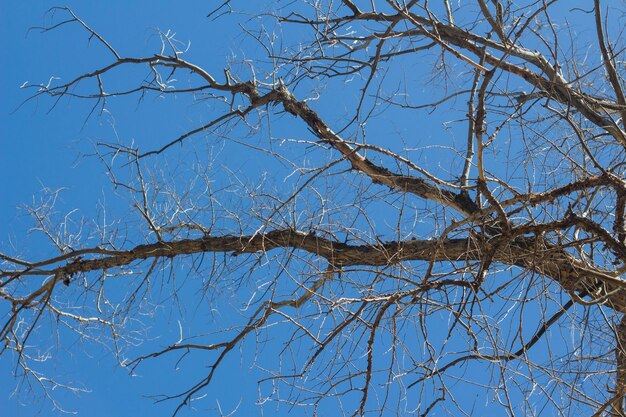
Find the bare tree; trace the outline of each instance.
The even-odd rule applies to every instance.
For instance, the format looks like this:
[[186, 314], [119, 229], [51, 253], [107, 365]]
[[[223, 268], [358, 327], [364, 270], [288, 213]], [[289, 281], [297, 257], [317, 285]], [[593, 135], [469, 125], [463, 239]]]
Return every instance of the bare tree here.
[[[122, 365], [138, 372], [145, 361], [198, 354], [208, 370], [202, 378], [160, 399], [174, 401], [174, 414], [213, 389], [224, 360], [242, 349], [265, 375], [259, 379], [259, 403], [273, 401], [320, 412], [331, 409], [345, 415], [471, 415], [486, 405], [498, 415], [625, 415], [623, 401], [626, 385], [626, 287], [621, 275], [626, 271], [624, 210], [626, 205], [626, 124], [624, 14], [611, 2], [594, 1], [577, 8], [569, 2], [546, 1], [328, 1], [275, 3], [267, 10], [227, 0], [207, 17], [220, 20], [233, 13], [253, 16], [242, 30], [266, 52], [252, 60], [224, 62], [224, 73], [213, 74], [185, 58], [186, 45], [161, 32], [161, 48], [143, 56], [129, 56], [68, 9], [54, 9], [57, 20], [43, 31], [79, 25], [91, 40], [105, 48], [108, 62], [63, 84], [35, 85], [32, 98], [51, 97], [54, 103], [69, 97], [90, 101], [94, 118], [113, 101], [137, 97], [188, 95], [207, 104], [210, 119], [177, 138], [158, 138], [148, 150], [129, 143], [99, 144], [98, 153], [116, 189], [127, 193], [131, 207], [124, 227], [95, 230], [91, 238], [77, 239], [47, 203], [32, 208], [34, 220], [59, 253], [46, 259], [29, 259], [1, 252], [0, 297], [9, 312], [2, 326], [3, 354], [12, 350], [25, 378], [35, 378], [45, 389], [49, 381], [32, 369], [28, 339], [54, 323], [111, 347]], [[135, 315], [155, 308], [155, 302], [198, 306], [221, 315], [205, 329], [181, 329], [181, 338], [161, 345], [134, 346]], [[205, 149], [216, 142], [253, 155], [261, 161], [244, 172], [219, 164]], [[184, 182], [163, 163], [181, 148], [186, 151]], [[154, 288], [170, 288], [173, 298], [156, 297]], [[150, 75], [125, 88], [138, 73]]]

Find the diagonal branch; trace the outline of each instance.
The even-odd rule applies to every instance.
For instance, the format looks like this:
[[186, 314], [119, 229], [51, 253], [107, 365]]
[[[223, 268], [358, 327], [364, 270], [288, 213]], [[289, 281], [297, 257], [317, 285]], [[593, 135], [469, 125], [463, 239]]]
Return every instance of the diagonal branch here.
[[334, 147], [351, 163], [353, 168], [371, 178], [374, 183], [383, 184], [393, 189], [413, 194], [426, 199], [431, 200], [452, 208], [466, 215], [470, 215], [478, 210], [478, 206], [474, 202], [466, 193], [456, 193], [443, 189], [423, 179], [406, 175], [396, 174], [385, 168], [375, 164], [355, 150], [352, 146], [331, 129], [304, 101], [298, 101], [282, 83], [277, 90], [279, 94], [279, 100], [283, 105], [286, 111], [301, 118], [320, 139]]

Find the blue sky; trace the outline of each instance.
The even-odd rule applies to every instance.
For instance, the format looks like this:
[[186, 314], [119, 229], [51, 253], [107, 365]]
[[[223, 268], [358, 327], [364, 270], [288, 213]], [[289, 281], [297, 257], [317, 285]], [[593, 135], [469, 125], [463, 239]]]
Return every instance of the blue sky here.
[[[0, 30], [3, 54], [0, 76], [5, 90], [0, 105], [0, 179], [0, 247], [32, 259], [42, 259], [54, 252], [40, 235], [32, 232], [33, 222], [25, 207], [55, 200], [57, 219], [72, 211], [69, 222], [76, 230], [84, 220], [86, 231], [110, 221], [128, 228], [128, 243], [142, 242], [143, 237], [136, 229], [141, 220], [128, 214], [129, 198], [122, 190], [114, 189], [103, 162], [96, 155], [100, 142], [134, 144], [149, 151], [208, 121], [216, 108], [185, 96], [111, 99], [105, 113], [90, 115], [91, 104], [76, 99], [62, 100], [52, 109], [53, 100], [43, 97], [25, 102], [32, 91], [19, 86], [64, 81], [111, 61], [107, 50], [95, 42], [88, 42], [84, 32], [76, 25], [44, 33], [36, 28], [51, 24], [49, 8], [58, 4], [47, 1], [11, 2], [3, 3]], [[86, 389], [77, 395], [58, 389], [53, 392], [61, 407], [84, 416], [115, 417], [143, 415], [164, 416], [171, 414], [172, 403], [154, 405], [150, 395], [175, 392], [206, 375], [208, 359], [198, 352], [179, 362], [179, 356], [169, 356], [139, 367], [133, 376], [118, 366], [111, 351], [64, 330], [45, 332], [55, 324], [45, 325], [33, 341], [54, 359], [41, 365], [41, 371]], [[218, 75], [229, 64], [247, 75], [249, 61], [261, 70], [272, 64], [259, 59], [265, 51], [243, 34], [238, 24], [246, 22], [250, 16], [225, 16], [217, 20], [206, 19], [211, 2], [185, 2], [183, 7], [164, 1], [123, 1], [89, 2], [72, 1], [65, 3], [124, 56], [143, 56], [159, 49], [158, 31], [172, 30], [184, 45], [191, 42], [185, 58]], [[245, 212], [253, 209], [228, 189], [237, 185], [239, 190], [262, 183], [257, 192], [286, 189], [294, 184], [284, 179], [291, 169], [288, 164], [274, 166], [272, 170], [262, 169], [269, 156], [246, 147], [266, 146], [266, 137], [281, 138], [270, 145], [283, 156], [299, 158], [313, 167], [328, 158], [312, 147], [288, 142], [307, 136], [307, 129], [286, 117], [270, 116], [271, 123], [262, 124], [258, 133], [249, 136], [241, 126], [228, 134], [245, 141], [245, 145], [200, 135], [165, 156], [146, 163], [156, 173], [169, 177], [177, 190], [202, 190], [202, 184], [190, 185], [199, 161], [210, 161], [204, 171], [217, 189], [223, 189], [223, 201]], [[161, 286], [153, 291], [154, 310], [138, 309], [128, 329], [138, 332], [136, 340], [147, 340], [133, 350], [134, 355], [171, 344], [179, 338], [179, 328], [186, 335], [213, 331], [216, 324], [236, 324], [245, 314], [240, 309], [266, 278], [278, 273], [275, 265], [262, 266], [254, 277], [241, 284], [235, 272], [223, 270], [219, 278], [240, 285], [241, 293], [218, 293], [214, 302], [203, 301], [206, 268], [200, 274], [201, 280], [187, 279], [183, 265], [175, 267], [176, 281], [163, 274]], [[407, 110], [387, 109], [368, 125], [368, 143], [387, 147], [392, 136], [395, 145], [413, 149], [411, 155], [425, 167], [453, 174], [460, 165], [453, 148], [463, 148], [466, 122], [438, 112], [418, 121]], [[256, 379], [265, 374], [258, 367], [272, 365], [288, 333], [280, 331], [282, 323], [275, 323], [276, 332], [258, 336], [274, 342], [258, 347], [249, 342], [230, 356], [219, 372], [219, 383], [213, 385], [197, 408], [217, 415], [220, 407], [224, 415], [237, 408], [242, 415], [260, 415], [255, 405], [258, 394]], [[14, 394], [17, 382], [7, 376], [15, 370], [14, 356], [4, 354], [0, 359], [0, 416], [56, 415], [52, 405], [37, 387], [23, 387]], [[342, 127], [360, 90], [343, 81], [314, 79], [302, 83], [296, 93], [305, 98], [317, 87], [328, 92], [311, 103], [334, 126]], [[392, 239], [401, 196], [387, 198], [387, 191], [358, 179], [353, 182], [366, 196], [381, 195], [388, 199], [368, 204], [381, 238]], [[444, 84], [430, 68], [408, 57], [398, 59], [399, 65], [385, 74], [385, 88], [391, 91], [404, 83], [431, 79], [433, 88], [417, 92], [428, 95]], [[325, 191], [334, 196], [337, 207], [351, 204], [353, 196], [342, 194], [343, 166], [329, 182]], [[108, 80], [107, 89], [123, 88], [146, 76], [144, 69]], [[415, 236], [429, 231], [419, 225], [426, 220], [410, 201], [404, 223], [416, 222]], [[475, 401], [477, 409], [486, 409], [493, 398], [479, 390], [460, 395], [463, 400]], [[529, 321], [531, 331], [539, 313], [525, 310], [510, 322]], [[554, 334], [555, 341], [578, 337], [568, 328]], [[281, 35], [294, 44], [302, 34], [288, 28]], [[498, 152], [517, 155], [521, 148], [505, 143]], [[170, 303], [173, 290], [194, 302]], [[443, 313], [429, 317], [435, 327], [450, 317]], [[420, 344], [419, 337], [407, 330], [406, 344]], [[133, 175], [120, 164], [117, 168], [124, 179]], [[477, 370], [470, 365], [458, 372], [471, 374]], [[465, 97], [450, 105], [463, 109]], [[112, 284], [115, 291], [123, 292], [123, 284]], [[434, 340], [446, 337], [444, 333], [430, 335]], [[511, 277], [510, 271], [500, 275], [502, 281]], [[437, 60], [437, 54], [428, 55], [423, 60]], [[224, 230], [237, 225], [221, 223]], [[446, 146], [425, 150], [431, 144]], [[64, 342], [57, 350], [56, 337]], [[495, 166], [504, 173], [510, 167]], [[266, 406], [265, 412], [270, 415], [274, 409]], [[259, 225], [247, 224], [253, 231]]]
[[[46, 191], [59, 191], [56, 209], [61, 213], [75, 208], [79, 210], [78, 221], [83, 217], [97, 216], [105, 203], [112, 217], [117, 209], [126, 210], [125, 202], [118, 203], [103, 165], [93, 156], [96, 141], [116, 141], [116, 133], [124, 141], [134, 137], [138, 141], [164, 140], [179, 134], [192, 123], [187, 119], [185, 106], [164, 106], [152, 99], [143, 107], [133, 100], [112, 106], [111, 113], [87, 119], [90, 107], [78, 101], [64, 101], [51, 111], [51, 100], [36, 100], [20, 105], [31, 94], [20, 85], [46, 83], [52, 76], [68, 78], [102, 63], [103, 49], [96, 45], [89, 45], [85, 36], [78, 28], [69, 26], [57, 31], [42, 33], [35, 27], [51, 24], [48, 9], [58, 3], [47, 1], [11, 2], [2, 5], [2, 49], [12, 64], [0, 66], [0, 77], [7, 86], [0, 104], [1, 143], [0, 169], [3, 180], [0, 184], [0, 239], [3, 248], [13, 247], [17, 252], [40, 259], [49, 253], [49, 249], [36, 234], [25, 240], [33, 224], [22, 206], [38, 203]], [[96, 30], [100, 32], [125, 55], [144, 53], [158, 42], [157, 30], [175, 29], [181, 39], [200, 40], [193, 48], [195, 57], [202, 57], [202, 65], [214, 70], [221, 69], [223, 59], [237, 41], [230, 25], [217, 28], [206, 17], [208, 5], [203, 2], [189, 2], [183, 7], [174, 7], [171, 2], [70, 2], [65, 3]], [[136, 377], [129, 377], [128, 372], [116, 366], [115, 358], [105, 350], [70, 339], [69, 349], [49, 350], [55, 358], [45, 370], [65, 381], [86, 387], [91, 393], [69, 394], [60, 389], [53, 391], [63, 409], [91, 416], [170, 415], [170, 407], [153, 408], [153, 401], [142, 396], [161, 392], [163, 385], [172, 388], [189, 380], [176, 378], [175, 372], [163, 377], [158, 368], [144, 367]], [[36, 386], [31, 390], [24, 387], [15, 395], [11, 394], [18, 383], [9, 377], [15, 364], [11, 355], [4, 355], [0, 361], [0, 393], [2, 405], [0, 416], [52, 416], [53, 408]], [[234, 407], [242, 395], [235, 393], [222, 397], [224, 410]], [[54, 346], [53, 335], [43, 335], [38, 340], [42, 346]], [[220, 42], [201, 42], [219, 32]], [[168, 317], [162, 317], [163, 323], [171, 324]], [[166, 361], [158, 366], [174, 367]], [[186, 378], [195, 373], [188, 368]], [[228, 381], [230, 374], [224, 373], [223, 378]]]
[[[72, 211], [70, 222], [74, 227], [86, 219], [104, 223], [104, 206], [107, 219], [127, 219], [128, 201], [123, 192], [113, 190], [104, 165], [95, 155], [99, 142], [134, 143], [151, 150], [205, 121], [205, 107], [185, 97], [163, 100], [150, 96], [140, 103], [136, 98], [110, 102], [106, 113], [89, 116], [91, 105], [77, 100], [62, 100], [52, 109], [53, 101], [45, 97], [27, 101], [33, 91], [19, 86], [62, 82], [109, 61], [107, 51], [95, 42], [88, 42], [84, 32], [75, 25], [44, 33], [38, 28], [59, 21], [60, 11], [53, 17], [48, 10], [58, 3], [44, 1], [5, 3], [2, 15], [2, 47], [13, 64], [0, 66], [0, 75], [7, 87], [7, 95], [0, 102], [2, 152], [0, 158], [1, 181], [0, 219], [0, 240], [3, 248], [25, 257], [41, 259], [55, 252], [41, 235], [31, 230], [35, 225], [26, 208], [54, 201], [54, 211], [60, 218]], [[161, 416], [171, 415], [174, 403], [154, 405], [153, 395], [176, 392], [207, 373], [207, 360], [200, 355], [179, 364], [176, 356], [141, 366], [133, 376], [119, 366], [111, 351], [88, 341], [83, 341], [63, 329], [56, 333], [54, 323], [47, 322], [31, 341], [53, 359], [42, 364], [38, 370], [85, 391], [74, 393], [59, 388], [50, 392], [59, 408], [80, 415], [99, 417], [146, 415]], [[142, 55], [159, 49], [158, 31], [174, 30], [181, 41], [192, 41], [187, 59], [218, 75], [231, 62], [247, 59], [244, 53], [257, 53], [258, 45], [248, 43], [246, 52], [241, 48], [245, 38], [236, 24], [248, 17], [224, 17], [215, 22], [206, 18], [209, 8], [205, 2], [189, 2], [183, 7], [174, 7], [171, 2], [66, 2], [70, 8], [125, 56]], [[256, 382], [258, 376], [250, 360], [254, 353], [254, 347], [244, 345], [244, 350], [229, 357], [218, 374], [219, 380], [200, 410], [221, 410], [225, 415], [236, 408], [241, 413], [258, 413], [253, 403], [258, 394]], [[15, 356], [8, 354], [0, 358], [0, 394], [3, 404], [1, 416], [63, 415], [36, 385], [30, 387], [21, 379], [14, 380], [8, 377], [12, 372], [21, 373], [15, 366]], [[156, 308], [155, 317], [146, 317], [148, 345], [158, 349], [178, 339], [179, 320], [186, 327], [211, 328], [213, 321], [225, 323], [236, 319], [216, 313], [206, 318], [204, 310], [191, 307], [181, 313], [174, 308]], [[254, 168], [260, 164], [259, 156], [245, 154], [226, 145], [199, 144], [200, 152], [214, 153], [218, 168], [228, 166], [242, 181], [258, 182]], [[160, 163], [173, 167], [168, 173], [182, 181], [190, 174], [176, 165], [195, 160], [193, 147], [188, 154], [175, 148]], [[195, 297], [202, 289], [192, 283], [176, 288], [181, 295]], [[167, 299], [170, 288], [160, 288], [154, 298]], [[111, 89], [125, 85], [123, 80], [110, 79]], [[270, 359], [276, 353], [266, 348], [264, 355]], [[243, 302], [230, 296], [234, 305]], [[57, 337], [64, 341], [58, 350]], [[140, 345], [134, 354], [145, 352]], [[201, 136], [192, 140], [204, 141]]]

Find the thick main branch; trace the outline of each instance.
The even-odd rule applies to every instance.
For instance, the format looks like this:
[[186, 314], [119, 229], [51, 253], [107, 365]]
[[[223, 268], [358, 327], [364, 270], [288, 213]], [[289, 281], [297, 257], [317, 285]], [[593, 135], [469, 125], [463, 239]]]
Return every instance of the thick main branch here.
[[338, 268], [357, 265], [378, 267], [412, 261], [460, 262], [481, 260], [486, 252], [494, 250], [493, 261], [526, 268], [542, 274], [554, 280], [570, 293], [583, 292], [589, 293], [595, 302], [601, 302], [619, 311], [626, 311], [626, 283], [610, 272], [591, 268], [564, 251], [549, 246], [542, 239], [531, 237], [520, 237], [513, 239], [506, 245], [499, 244], [495, 249], [489, 241], [472, 238], [463, 238], [439, 240], [413, 240], [401, 242], [389, 242], [372, 245], [352, 245], [290, 229], [284, 229], [261, 234], [242, 236], [211, 236], [141, 245], [126, 251], [120, 251], [113, 255], [96, 257], [89, 259], [77, 259], [52, 269], [4, 272], [0, 277], [5, 277], [16, 274], [24, 276], [43, 273], [60, 277], [70, 277], [76, 274], [120, 267], [147, 259], [163, 257], [174, 257], [213, 252], [225, 252], [235, 256], [246, 253], [264, 253], [278, 248], [301, 250], [327, 259], [329, 263]]

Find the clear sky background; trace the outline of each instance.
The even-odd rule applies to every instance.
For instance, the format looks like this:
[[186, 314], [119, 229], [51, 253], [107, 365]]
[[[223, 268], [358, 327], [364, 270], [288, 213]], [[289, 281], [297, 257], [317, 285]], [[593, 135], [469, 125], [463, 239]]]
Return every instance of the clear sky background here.
[[[38, 237], [25, 238], [33, 224], [24, 207], [40, 201], [48, 191], [60, 190], [56, 207], [59, 213], [79, 209], [78, 218], [102, 215], [100, 203], [105, 202], [112, 217], [117, 207], [122, 214], [127, 207], [124, 202], [117, 204], [103, 165], [93, 156], [96, 142], [117, 142], [116, 134], [123, 141], [165, 141], [180, 134], [195, 122], [188, 102], [182, 105], [162, 105], [152, 97], [143, 107], [135, 100], [112, 104], [111, 113], [88, 119], [90, 105], [74, 100], [64, 100], [53, 110], [49, 98], [38, 99], [19, 106], [34, 92], [18, 88], [24, 84], [45, 84], [52, 77], [62, 77], [62, 81], [105, 62], [105, 51], [99, 45], [89, 44], [85, 35], [77, 26], [68, 26], [60, 30], [44, 33], [35, 28], [51, 24], [49, 8], [59, 4], [51, 1], [8, 1], [2, 3], [0, 33], [3, 55], [0, 76], [5, 89], [0, 100], [0, 239], [3, 248], [12, 247], [19, 253], [39, 259], [50, 253], [48, 245], [43, 245]], [[193, 57], [207, 69], [221, 71], [227, 56], [236, 48], [238, 30], [226, 21], [213, 22], [206, 18], [210, 6], [208, 2], [193, 1], [175, 4], [167, 1], [115, 1], [97, 2], [69, 1], [64, 3], [98, 31], [125, 56], [145, 54], [158, 49], [157, 30], [176, 30], [179, 39], [193, 40]], [[70, 394], [61, 389], [53, 391], [61, 407], [84, 416], [101, 417], [149, 415], [171, 415], [171, 406], [153, 407], [153, 400], [144, 396], [163, 392], [162, 387], [175, 388], [189, 382], [194, 372], [188, 369], [184, 379], [178, 379], [175, 372], [160, 373], [161, 365], [170, 370], [176, 365], [166, 360], [156, 368], [146, 367], [136, 377], [129, 377], [128, 372], [118, 367], [111, 354], [92, 345], [76, 342], [63, 349], [49, 351], [55, 358], [45, 370], [65, 381], [86, 387], [90, 393]], [[57, 414], [35, 385], [31, 391], [26, 386], [14, 394], [17, 382], [10, 377], [15, 365], [12, 355], [4, 355], [0, 361], [0, 416], [48, 416]], [[221, 378], [225, 385], [238, 387], [237, 391], [221, 395], [223, 411], [227, 414], [242, 398], [241, 387], [256, 388], [253, 380], [247, 386], [240, 375], [224, 373]], [[172, 318], [164, 317], [168, 329]], [[169, 334], [168, 344], [178, 336]], [[201, 364], [196, 375], [205, 370]]]
[[[33, 259], [42, 259], [53, 253], [38, 234], [29, 233], [34, 224], [25, 207], [56, 196], [55, 210], [61, 214], [77, 209], [72, 218], [78, 223], [81, 218], [102, 220], [104, 205], [109, 219], [124, 218], [129, 201], [112, 188], [104, 166], [94, 154], [98, 142], [134, 143], [145, 149], [154, 149], [185, 132], [210, 120], [206, 105], [181, 97], [111, 100], [107, 113], [90, 117], [91, 103], [63, 99], [52, 109], [53, 102], [47, 96], [25, 102], [35, 90], [19, 89], [23, 85], [46, 83], [53, 77], [61, 77], [61, 82], [111, 61], [102, 45], [88, 42], [83, 30], [75, 25], [44, 33], [36, 28], [51, 24], [49, 8], [59, 4], [49, 1], [4, 1], [0, 10], [0, 40], [1, 44], [0, 77], [3, 88], [0, 108], [0, 246]], [[206, 19], [213, 2], [115, 1], [69, 1], [65, 3], [92, 28], [101, 34], [124, 56], [143, 56], [158, 50], [160, 42], [156, 32], [174, 30], [179, 40], [191, 43], [186, 59], [220, 76], [228, 63], [244, 61], [261, 55], [261, 49], [242, 34], [239, 23], [246, 22], [247, 16], [227, 16], [218, 20]], [[150, 395], [173, 392], [206, 374], [206, 360], [200, 354], [180, 365], [173, 356], [140, 367], [134, 377], [118, 366], [110, 352], [91, 343], [70, 339], [58, 350], [51, 348], [49, 354], [55, 357], [41, 368], [67, 382], [84, 386], [88, 392], [73, 394], [60, 389], [53, 391], [62, 408], [89, 417], [164, 416], [171, 414], [172, 404], [154, 406]], [[241, 354], [236, 353], [223, 365], [218, 384], [212, 387], [200, 409], [227, 414], [239, 406], [239, 415], [259, 415], [253, 399], [258, 396], [256, 379], [261, 374], [244, 358], [252, 352], [252, 346], [244, 346]], [[465, 123], [448, 122], [447, 116], [436, 113], [416, 123], [413, 116], [403, 119], [392, 108], [369, 127], [370, 143], [386, 145], [388, 135], [395, 135], [417, 149], [423, 144], [436, 143], [437, 135], [444, 134], [446, 141], [461, 144], [465, 141]], [[15, 370], [15, 358], [5, 354], [0, 360], [0, 417], [50, 416], [58, 414], [37, 387], [16, 389], [17, 382], [8, 376]], [[173, 167], [193, 161], [194, 152], [215, 152], [216, 169], [226, 166], [250, 184], [259, 182], [261, 157], [253, 153], [244, 153], [232, 143], [214, 147], [200, 135], [198, 148], [175, 149], [159, 162]], [[178, 321], [189, 328], [201, 329], [205, 323], [217, 320], [230, 321], [218, 313], [209, 317], [199, 310], [173, 311], [164, 308], [155, 310], [148, 333], [153, 346], [165, 346], [178, 340]], [[315, 108], [335, 126], [342, 126], [350, 98], [329, 81], [325, 88], [329, 93], [315, 102]], [[415, 153], [425, 167], [458, 173], [452, 158], [446, 159], [446, 150], [431, 149], [425, 156], [419, 150]], [[391, 84], [405, 77], [432, 77], [430, 67], [420, 68], [408, 65], [398, 71], [385, 74]], [[54, 346], [55, 334], [36, 336], [43, 346]], [[197, 295], [200, 288], [192, 283], [180, 295]], [[275, 124], [276, 135], [290, 131], [280, 120]], [[488, 406], [471, 393], [463, 400], [476, 401], [478, 408]], [[276, 353], [268, 347], [262, 354], [269, 358]], [[301, 124], [292, 134], [307, 133]], [[298, 33], [286, 33], [290, 41], [297, 39]], [[182, 169], [176, 178], [183, 179], [189, 174]], [[536, 318], [536, 312], [526, 311], [527, 319]], [[378, 210], [381, 225], [385, 223], [385, 214]], [[163, 288], [160, 297], [166, 299], [168, 288]], [[567, 329], [555, 338], [569, 337]], [[303, 149], [288, 148], [283, 152], [299, 152]], [[356, 98], [359, 89], [353, 88], [350, 93]], [[287, 172], [285, 167], [277, 167], [275, 172]], [[272, 408], [264, 410], [271, 416]], [[297, 93], [307, 96], [304, 89]]]

